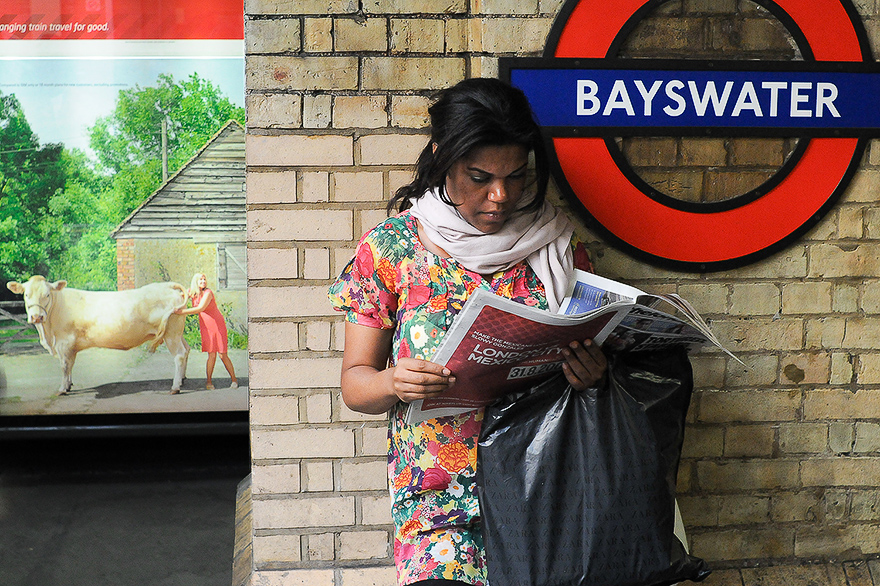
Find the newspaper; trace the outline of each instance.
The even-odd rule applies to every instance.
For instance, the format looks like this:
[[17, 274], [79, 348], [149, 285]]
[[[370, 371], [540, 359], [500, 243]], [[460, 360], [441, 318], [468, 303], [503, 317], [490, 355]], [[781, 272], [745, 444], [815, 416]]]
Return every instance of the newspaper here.
[[[459, 414], [484, 406], [509, 393], [526, 389], [540, 379], [560, 370], [564, 361], [563, 350], [573, 341], [592, 339], [610, 352], [649, 350], [684, 345], [691, 351], [710, 344], [725, 350], [702, 318], [690, 304], [678, 295], [652, 295], [618, 282], [577, 270], [569, 291], [557, 314], [524, 305], [496, 295], [484, 289], [477, 289], [466, 302], [431, 360], [445, 366], [456, 376], [456, 383], [440, 396], [409, 403], [405, 422], [412, 424], [436, 417]], [[678, 314], [665, 313], [655, 308], [662, 302], [671, 305]]]

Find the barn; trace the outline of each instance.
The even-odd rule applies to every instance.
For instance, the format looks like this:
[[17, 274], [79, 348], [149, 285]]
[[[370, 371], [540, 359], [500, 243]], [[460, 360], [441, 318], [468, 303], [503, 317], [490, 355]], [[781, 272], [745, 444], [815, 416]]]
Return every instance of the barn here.
[[232, 326], [246, 330], [246, 202], [245, 179], [245, 131], [238, 122], [231, 120], [221, 129], [179, 170], [170, 177], [110, 234], [116, 240], [117, 256], [117, 288], [121, 290], [135, 288], [156, 281], [176, 281], [188, 287], [194, 272], [206, 273], [209, 286], [216, 291], [219, 305], [230, 305]]

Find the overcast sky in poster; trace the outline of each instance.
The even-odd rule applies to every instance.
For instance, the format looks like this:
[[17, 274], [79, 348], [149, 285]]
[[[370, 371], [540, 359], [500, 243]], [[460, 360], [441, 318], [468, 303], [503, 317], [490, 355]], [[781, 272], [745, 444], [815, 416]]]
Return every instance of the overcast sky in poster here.
[[153, 86], [160, 74], [171, 74], [176, 81], [180, 81], [195, 73], [213, 83], [237, 106], [244, 106], [244, 58], [200, 58], [188, 57], [175, 59], [161, 58], [90, 59], [40, 59], [0, 60], [0, 94], [15, 94], [22, 106], [32, 130], [38, 135], [41, 144], [62, 142], [68, 149], [77, 148], [92, 154], [88, 147], [88, 130], [98, 118], [109, 114], [113, 111], [119, 91], [138, 85], [142, 87]]

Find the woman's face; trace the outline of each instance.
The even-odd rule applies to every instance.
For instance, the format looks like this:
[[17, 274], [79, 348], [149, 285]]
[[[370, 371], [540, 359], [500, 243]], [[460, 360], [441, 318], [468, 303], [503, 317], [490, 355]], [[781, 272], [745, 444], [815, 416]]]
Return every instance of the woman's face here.
[[499, 231], [517, 207], [522, 197], [527, 178], [528, 150], [522, 145], [513, 144], [500, 146], [487, 146], [476, 148], [453, 164], [446, 177], [445, 189], [451, 201], [458, 204], [457, 210], [465, 220], [483, 233], [490, 234]]
[[206, 276], [203, 275], [199, 277], [198, 281], [198, 285], [199, 289], [203, 289], [206, 288], [207, 284]]

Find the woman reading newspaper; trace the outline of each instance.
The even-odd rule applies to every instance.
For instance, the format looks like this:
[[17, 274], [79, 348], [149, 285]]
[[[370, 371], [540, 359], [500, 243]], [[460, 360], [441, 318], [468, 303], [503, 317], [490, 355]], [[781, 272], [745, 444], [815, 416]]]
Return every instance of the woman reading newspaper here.
[[[455, 373], [430, 361], [439, 342], [469, 295], [479, 287], [522, 303], [555, 311], [563, 299], [573, 267], [589, 270], [589, 260], [568, 219], [545, 200], [549, 171], [541, 136], [523, 93], [498, 80], [471, 78], [441, 92], [430, 110], [431, 138], [418, 160], [414, 182], [398, 190], [388, 207], [400, 212], [364, 235], [354, 256], [330, 290], [331, 302], [347, 316], [341, 383], [344, 402], [355, 411], [377, 414], [390, 411], [389, 470], [395, 531], [394, 551], [399, 584], [486, 584], [486, 566], [475, 483], [476, 450], [483, 410], [406, 425], [404, 418], [406, 403], [439, 395], [455, 383]], [[577, 390], [590, 387], [604, 375], [607, 361], [596, 343], [588, 340], [571, 344], [563, 367], [566, 378]], [[529, 155], [534, 154], [535, 173], [529, 169]]]

